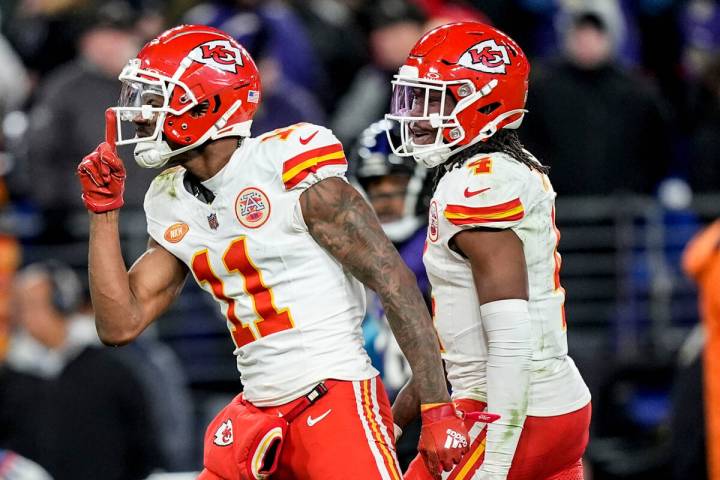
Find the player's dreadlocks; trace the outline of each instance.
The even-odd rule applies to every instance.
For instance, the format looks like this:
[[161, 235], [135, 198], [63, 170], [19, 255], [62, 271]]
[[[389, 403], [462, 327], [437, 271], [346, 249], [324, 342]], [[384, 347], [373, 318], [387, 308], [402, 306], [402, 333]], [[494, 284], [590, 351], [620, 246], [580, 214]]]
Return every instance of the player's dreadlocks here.
[[534, 169], [544, 174], [549, 173], [549, 167], [541, 164], [530, 156], [524, 148], [518, 137], [516, 130], [502, 129], [485, 141], [476, 144], [462, 151], [451, 157], [449, 161], [436, 167], [432, 191], [434, 192], [439, 182], [445, 173], [455, 168], [461, 167], [467, 159], [481, 153], [486, 153], [501, 152], [506, 154], [531, 169]]

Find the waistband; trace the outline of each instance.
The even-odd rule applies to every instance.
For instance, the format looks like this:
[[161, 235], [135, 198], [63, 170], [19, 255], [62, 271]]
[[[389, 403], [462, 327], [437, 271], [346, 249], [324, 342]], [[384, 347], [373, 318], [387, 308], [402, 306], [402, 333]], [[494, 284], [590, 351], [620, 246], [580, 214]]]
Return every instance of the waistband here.
[[277, 411], [279, 415], [286, 419], [289, 424], [304, 411], [328, 393], [333, 386], [345, 381], [329, 379], [319, 383], [305, 395], [283, 405], [275, 407], [270, 407]]

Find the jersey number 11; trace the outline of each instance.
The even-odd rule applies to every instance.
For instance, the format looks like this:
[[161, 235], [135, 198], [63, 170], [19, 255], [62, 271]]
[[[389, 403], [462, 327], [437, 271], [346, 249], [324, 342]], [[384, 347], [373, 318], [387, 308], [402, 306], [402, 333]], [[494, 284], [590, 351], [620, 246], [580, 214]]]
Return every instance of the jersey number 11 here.
[[257, 316], [252, 322], [246, 324], [237, 317], [236, 310], [236, 301], [226, 295], [223, 283], [220, 277], [215, 274], [209, 262], [207, 249], [201, 250], [194, 255], [192, 261], [192, 270], [199, 284], [208, 283], [215, 298], [227, 304], [226, 317], [232, 325], [231, 334], [237, 347], [241, 347], [253, 341], [271, 334], [292, 328], [294, 324], [288, 308], [278, 309], [274, 303], [272, 290], [266, 287], [259, 269], [254, 265], [247, 252], [246, 237], [242, 236], [232, 241], [230, 245], [223, 255], [223, 262], [229, 274], [236, 272], [243, 278], [245, 292], [249, 295], [254, 310]]

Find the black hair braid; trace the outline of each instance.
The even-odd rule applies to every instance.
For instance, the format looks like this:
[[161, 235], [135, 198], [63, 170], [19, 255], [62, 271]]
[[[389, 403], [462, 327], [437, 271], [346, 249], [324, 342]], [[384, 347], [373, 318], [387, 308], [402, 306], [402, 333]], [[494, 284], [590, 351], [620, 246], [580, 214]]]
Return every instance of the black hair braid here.
[[434, 192], [444, 174], [453, 169], [458, 168], [464, 164], [466, 160], [478, 154], [500, 152], [504, 153], [531, 169], [534, 169], [544, 174], [549, 172], [549, 167], [541, 164], [530, 156], [524, 149], [516, 130], [502, 129], [485, 141], [482, 141], [454, 155], [446, 162], [436, 167], [434, 174], [434, 179], [432, 191]]

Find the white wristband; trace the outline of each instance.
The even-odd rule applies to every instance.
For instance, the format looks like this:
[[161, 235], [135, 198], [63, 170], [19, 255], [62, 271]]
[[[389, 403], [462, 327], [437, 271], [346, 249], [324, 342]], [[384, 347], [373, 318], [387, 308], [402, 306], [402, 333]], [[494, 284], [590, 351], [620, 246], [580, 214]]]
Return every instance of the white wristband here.
[[402, 428], [397, 425], [398, 424], [393, 424], [394, 430], [395, 441], [397, 441], [399, 439], [403, 432]]

